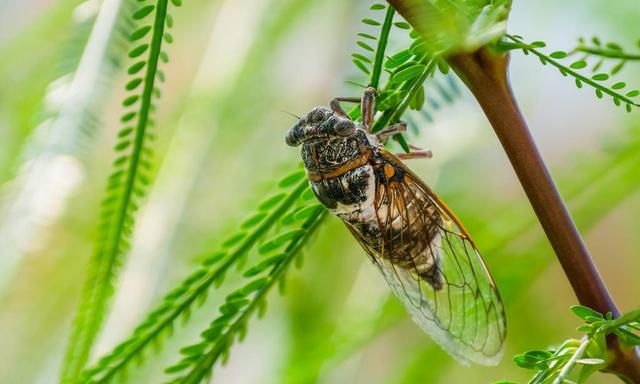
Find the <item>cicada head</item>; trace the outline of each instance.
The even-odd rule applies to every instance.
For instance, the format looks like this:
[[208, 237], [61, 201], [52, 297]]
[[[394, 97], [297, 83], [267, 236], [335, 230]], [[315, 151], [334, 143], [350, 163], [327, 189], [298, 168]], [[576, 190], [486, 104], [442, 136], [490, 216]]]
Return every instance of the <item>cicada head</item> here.
[[345, 138], [355, 134], [357, 127], [355, 123], [347, 118], [339, 116], [330, 109], [326, 107], [316, 107], [305, 116], [298, 121], [287, 133], [286, 138], [286, 143], [291, 146], [298, 146], [307, 141], [322, 139], [329, 139], [342, 137]]

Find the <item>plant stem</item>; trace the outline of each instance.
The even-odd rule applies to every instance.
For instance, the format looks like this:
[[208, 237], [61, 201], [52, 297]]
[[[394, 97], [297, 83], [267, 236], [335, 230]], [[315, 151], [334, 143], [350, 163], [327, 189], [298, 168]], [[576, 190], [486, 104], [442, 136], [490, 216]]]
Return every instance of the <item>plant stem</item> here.
[[571, 357], [570, 359], [564, 366], [559, 374], [553, 382], [553, 384], [563, 384], [567, 379], [577, 362], [582, 356], [585, 352], [587, 348], [589, 342], [589, 338], [585, 337], [581, 342], [580, 346]]
[[586, 53], [597, 56], [615, 59], [628, 60], [640, 60], [640, 55], [636, 54], [629, 54], [619, 50], [607, 49], [590, 47], [586, 46], [579, 46], [574, 50], [577, 52], [581, 52]]
[[[485, 47], [476, 52], [460, 54], [451, 57], [447, 60], [474, 95], [488, 118], [510, 161], [572, 287], [580, 303], [603, 313], [610, 312], [617, 318], [620, 314], [614, 302], [600, 276], [555, 185], [519, 110], [509, 86], [507, 75], [508, 56], [504, 54], [498, 56]], [[626, 381], [640, 383], [640, 358], [632, 351], [622, 351], [616, 338], [612, 337], [608, 339], [609, 347], [614, 356], [609, 369]], [[621, 366], [618, 362], [625, 362]]]
[[370, 82], [370, 86], [376, 89], [378, 88], [382, 71], [382, 65], [384, 60], [387, 43], [395, 12], [394, 7], [390, 6], [387, 9], [384, 22], [379, 37]]
[[[508, 54], [496, 54], [485, 46], [474, 52], [461, 53], [447, 58], [449, 64], [472, 92], [491, 124], [507, 155], [573, 289], [580, 303], [603, 313], [610, 312], [617, 318], [620, 313], [601, 278], [556, 187], [520, 112], [510, 88], [507, 74]], [[608, 368], [625, 381], [640, 383], [640, 358], [633, 350], [623, 351], [615, 337], [610, 337], [608, 341], [608, 347], [613, 354], [611, 363]], [[399, 0], [387, 0], [419, 33], [425, 26], [419, 24], [426, 19], [424, 12], [428, 9], [421, 6], [419, 2]]]
[[460, 54], [450, 58], [449, 63], [475, 96], [494, 129], [554, 249], [572, 285], [580, 303], [603, 313], [610, 311], [617, 317], [619, 313], [598, 273], [553, 181], [510, 91], [506, 73], [508, 59], [506, 55], [496, 56], [485, 47], [474, 54]]

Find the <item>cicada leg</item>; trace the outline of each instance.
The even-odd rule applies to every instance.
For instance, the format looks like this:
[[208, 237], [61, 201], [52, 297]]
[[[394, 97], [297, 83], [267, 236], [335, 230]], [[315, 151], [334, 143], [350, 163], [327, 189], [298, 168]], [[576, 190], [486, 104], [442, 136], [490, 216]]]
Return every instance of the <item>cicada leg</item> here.
[[364, 89], [364, 94], [362, 98], [348, 97], [337, 97], [331, 100], [330, 107], [335, 113], [342, 117], [348, 117], [348, 115], [340, 105], [341, 102], [360, 103], [361, 107], [362, 124], [366, 131], [371, 132], [371, 128], [373, 124], [375, 109], [375, 104], [376, 90], [370, 86]]
[[409, 146], [412, 151], [409, 153], [402, 153], [396, 154], [396, 157], [403, 160], [413, 159], [426, 158], [432, 158], [432, 151], [428, 149], [424, 149], [417, 147], [413, 145], [409, 145]]
[[361, 98], [349, 97], [336, 97], [331, 100], [329, 105], [333, 112], [339, 115], [339, 116], [348, 118], [349, 117], [345, 110], [341, 107], [340, 102], [361, 103]]
[[407, 123], [402, 121], [385, 128], [377, 133], [376, 137], [380, 143], [385, 143], [389, 137], [399, 133], [405, 132], [407, 128]]

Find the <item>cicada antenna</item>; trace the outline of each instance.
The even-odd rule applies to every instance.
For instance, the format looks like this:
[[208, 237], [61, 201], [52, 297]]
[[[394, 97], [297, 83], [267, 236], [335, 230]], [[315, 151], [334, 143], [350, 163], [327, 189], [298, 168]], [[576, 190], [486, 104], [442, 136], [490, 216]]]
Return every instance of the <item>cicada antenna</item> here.
[[292, 113], [287, 111], [282, 110], [279, 112], [282, 112], [286, 114], [290, 115], [298, 119], [299, 120], [301, 120], [301, 117], [296, 115]]

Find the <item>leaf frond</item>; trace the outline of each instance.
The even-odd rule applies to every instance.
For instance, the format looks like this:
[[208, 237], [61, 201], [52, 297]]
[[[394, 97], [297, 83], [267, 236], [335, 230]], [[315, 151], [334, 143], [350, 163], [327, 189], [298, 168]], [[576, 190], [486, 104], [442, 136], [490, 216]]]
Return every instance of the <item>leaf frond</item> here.
[[[627, 112], [631, 112], [634, 107], [640, 107], [640, 103], [634, 100], [640, 95], [640, 89], [622, 90], [628, 86], [625, 82], [616, 82], [608, 86], [603, 83], [608, 80], [620, 70], [612, 70], [611, 74], [601, 72], [591, 75], [585, 75], [578, 71], [588, 66], [584, 58], [573, 61], [570, 65], [561, 64], [560, 60], [569, 58], [570, 54], [564, 51], [555, 51], [547, 56], [538, 49], [547, 45], [543, 42], [524, 43], [522, 38], [518, 36], [506, 35], [513, 43], [506, 43], [507, 49], [514, 48], [520, 49], [526, 56], [530, 53], [539, 58], [540, 62], [544, 65], [549, 64], [556, 68], [564, 76], [574, 77], [577, 88], [581, 88], [586, 85], [594, 89], [597, 98], [601, 99], [606, 95], [611, 98], [616, 106], [624, 106]], [[594, 69], [597, 71], [599, 65]]]
[[[297, 257], [301, 249], [319, 226], [327, 212], [320, 204], [314, 202], [305, 204], [298, 212], [306, 212], [294, 219], [294, 229], [279, 234], [263, 243], [260, 253], [273, 255], [249, 268], [244, 275], [249, 281], [242, 287], [229, 294], [219, 309], [220, 315], [211, 322], [208, 328], [201, 333], [201, 342], [184, 347], [180, 351], [184, 358], [166, 369], [164, 373], [173, 374], [184, 372], [179, 376], [172, 379], [171, 383], [199, 383], [211, 374], [212, 368], [219, 359], [225, 361], [231, 347], [236, 340], [242, 341], [246, 334], [250, 317], [257, 311], [263, 312], [266, 307], [266, 295], [278, 284], [283, 290], [286, 272]], [[276, 252], [280, 249], [284, 250], [280, 253]]]
[[[118, 140], [113, 149], [118, 159], [114, 163], [114, 171], [108, 179], [95, 251], [89, 263], [89, 270], [67, 350], [62, 371], [62, 382], [74, 382], [86, 363], [93, 344], [105, 318], [109, 302], [114, 290], [114, 283], [129, 247], [129, 240], [133, 231], [135, 216], [147, 188], [151, 181], [151, 173], [146, 164], [152, 164], [152, 150], [149, 143], [151, 134], [149, 130], [152, 121], [150, 116], [154, 109], [154, 92], [158, 79], [158, 65], [165, 53], [162, 47], [167, 18], [168, 0], [138, 1], [129, 18], [130, 22], [137, 27], [130, 35], [128, 40], [134, 44], [128, 56], [136, 62], [127, 71], [132, 79], [127, 84], [128, 94], [122, 102], [125, 112], [121, 120], [125, 125], [118, 134]], [[139, 86], [130, 86], [138, 77], [143, 80], [138, 82]], [[148, 28], [149, 34], [141, 31]], [[147, 35], [147, 40], [142, 42]]]
[[133, 362], [140, 360], [149, 349], [171, 331], [177, 319], [187, 317], [194, 304], [201, 305], [205, 302], [207, 294], [211, 287], [220, 285], [229, 271], [243, 261], [257, 242], [270, 231], [303, 195], [308, 201], [308, 184], [302, 171], [297, 171], [282, 179], [278, 184], [278, 192], [262, 201], [258, 206], [257, 211], [242, 223], [239, 230], [222, 242], [221, 250], [213, 253], [204, 259], [200, 267], [166, 295], [160, 304], [150, 312], [146, 319], [137, 326], [131, 336], [121, 343], [112, 351], [100, 359], [95, 366], [84, 371], [82, 377], [82, 383], [104, 383], [111, 382]]

